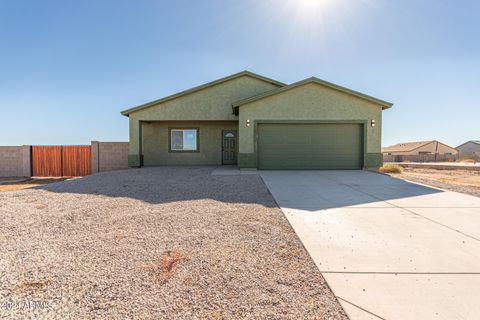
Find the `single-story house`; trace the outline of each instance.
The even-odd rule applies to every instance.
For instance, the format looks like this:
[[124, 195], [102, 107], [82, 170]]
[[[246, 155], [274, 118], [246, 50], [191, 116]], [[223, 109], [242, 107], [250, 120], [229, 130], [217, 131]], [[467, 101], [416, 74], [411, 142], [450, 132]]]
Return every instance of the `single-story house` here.
[[154, 101], [120, 112], [129, 118], [129, 163], [130, 167], [173, 165], [212, 165], [235, 164], [242, 168], [277, 169], [351, 169], [374, 168], [382, 166], [381, 141], [382, 110], [392, 107], [391, 103], [313, 77], [289, 85], [248, 71], [239, 73]]
[[445, 144], [435, 140], [425, 141], [413, 142], [401, 143], [381, 149], [384, 155], [426, 155], [430, 154], [445, 155], [458, 155], [458, 150]]
[[459, 152], [461, 157], [480, 157], [480, 140], [471, 140], [461, 145], [456, 148]]

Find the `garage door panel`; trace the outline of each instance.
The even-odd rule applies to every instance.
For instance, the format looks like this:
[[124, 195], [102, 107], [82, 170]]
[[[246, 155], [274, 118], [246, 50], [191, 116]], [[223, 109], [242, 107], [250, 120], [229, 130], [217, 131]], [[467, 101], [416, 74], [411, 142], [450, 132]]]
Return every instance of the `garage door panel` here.
[[358, 169], [362, 168], [363, 150], [363, 127], [359, 124], [259, 124], [258, 131], [259, 169]]

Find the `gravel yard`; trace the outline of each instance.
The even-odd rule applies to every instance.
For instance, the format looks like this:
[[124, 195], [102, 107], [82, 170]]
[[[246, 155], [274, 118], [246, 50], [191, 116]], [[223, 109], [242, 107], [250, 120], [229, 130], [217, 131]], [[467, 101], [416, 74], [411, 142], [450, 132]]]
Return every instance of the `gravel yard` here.
[[480, 197], [480, 171], [454, 170], [440, 170], [434, 169], [412, 168], [403, 168], [403, 172], [400, 174], [391, 174], [392, 176], [430, 185], [436, 187], [452, 191], [468, 194], [475, 196]]
[[229, 176], [210, 176], [211, 168], [144, 168], [97, 174], [79, 179], [63, 181], [29, 189], [0, 192], [0, 318], [72, 319], [348, 319], [260, 178], [255, 175]]
[[5, 191], [10, 191], [22, 189], [30, 188], [43, 185], [50, 183], [62, 181], [67, 178], [0, 178], [0, 192]]

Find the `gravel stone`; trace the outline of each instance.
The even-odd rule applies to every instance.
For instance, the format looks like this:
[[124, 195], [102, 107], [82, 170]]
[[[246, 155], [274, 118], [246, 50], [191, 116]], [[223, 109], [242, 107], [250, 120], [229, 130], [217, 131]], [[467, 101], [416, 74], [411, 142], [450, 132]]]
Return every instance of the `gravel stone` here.
[[258, 175], [213, 176], [209, 173], [215, 168], [199, 167], [186, 168], [160, 167], [107, 172], [28, 189], [0, 192], [0, 318], [23, 319], [347, 319], [344, 312]]
[[468, 194], [473, 196], [480, 197], [480, 171], [470, 171], [457, 169], [453, 170], [423, 169], [424, 168], [404, 168], [402, 174], [390, 174], [391, 176], [416, 182], [433, 186], [439, 188], [456, 192]]

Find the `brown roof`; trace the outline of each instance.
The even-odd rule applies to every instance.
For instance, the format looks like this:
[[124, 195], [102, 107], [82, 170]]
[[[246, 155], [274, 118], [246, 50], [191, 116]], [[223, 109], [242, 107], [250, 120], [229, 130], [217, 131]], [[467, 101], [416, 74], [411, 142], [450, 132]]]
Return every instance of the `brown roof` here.
[[431, 141], [427, 141], [411, 142], [401, 143], [391, 146], [384, 148], [382, 148], [382, 152], [409, 152], [414, 150], [420, 147], [433, 142], [437, 142], [434, 140], [429, 140]]

